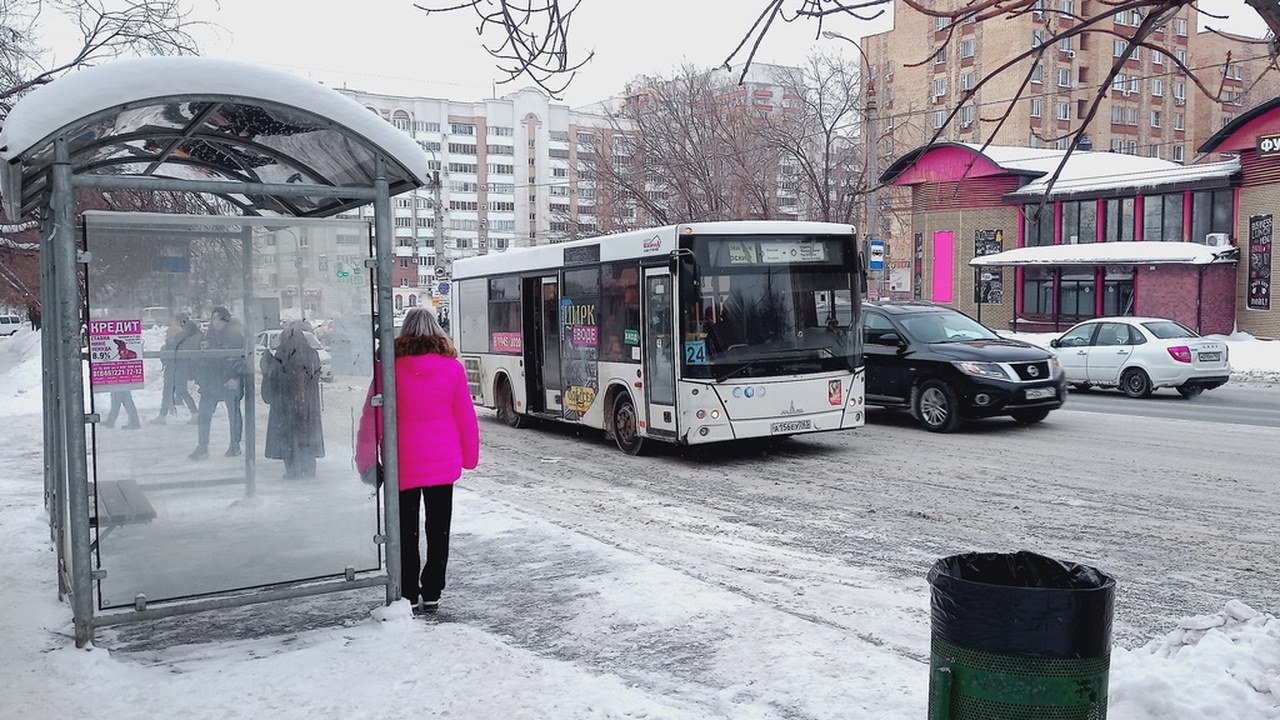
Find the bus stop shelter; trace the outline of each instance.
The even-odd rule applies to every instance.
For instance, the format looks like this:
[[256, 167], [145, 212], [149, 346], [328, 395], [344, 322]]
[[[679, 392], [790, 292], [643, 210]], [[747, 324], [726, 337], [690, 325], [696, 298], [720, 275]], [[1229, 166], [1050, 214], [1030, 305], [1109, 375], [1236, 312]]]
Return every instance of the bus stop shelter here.
[[[417, 142], [345, 95], [290, 74], [233, 61], [183, 57], [123, 60], [69, 74], [31, 93], [14, 106], [0, 133], [0, 191], [9, 220], [37, 219], [41, 230], [44, 483], [61, 597], [71, 602], [77, 646], [92, 643], [97, 627], [384, 584], [388, 603], [399, 597], [398, 496], [360, 484], [353, 462], [354, 438], [377, 350], [383, 362], [394, 362], [391, 315], [391, 197], [426, 183], [428, 160]], [[393, 372], [385, 377], [384, 467], [389, 488], [397, 485]], [[301, 390], [281, 398], [274, 364], [296, 355], [307, 369]], [[312, 433], [305, 442], [295, 440], [300, 406]], [[214, 382], [209, 368], [233, 368], [231, 380]], [[286, 459], [302, 455], [314, 464], [300, 471]], [[210, 344], [207, 323], [227, 342]]]

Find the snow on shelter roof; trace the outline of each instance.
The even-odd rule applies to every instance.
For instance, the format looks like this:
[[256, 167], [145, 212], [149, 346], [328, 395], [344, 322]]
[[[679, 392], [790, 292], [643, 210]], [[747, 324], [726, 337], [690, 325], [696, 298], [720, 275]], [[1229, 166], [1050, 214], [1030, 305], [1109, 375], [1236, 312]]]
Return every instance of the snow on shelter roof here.
[[[429, 166], [423, 149], [411, 138], [352, 99], [318, 83], [285, 72], [236, 61], [198, 57], [155, 57], [117, 61], [71, 73], [31, 92], [14, 106], [0, 131], [0, 183], [6, 214], [14, 220], [35, 208], [45, 190], [56, 136], [66, 137], [75, 174], [135, 175], [192, 180], [366, 188], [374, 186], [376, 157], [385, 157], [391, 195], [425, 184]], [[223, 196], [249, 214], [274, 213], [295, 216], [328, 216], [368, 201], [352, 197], [239, 194], [231, 187]]]
[[1037, 265], [1045, 266], [1135, 264], [1181, 264], [1200, 265], [1237, 262], [1239, 253], [1237, 247], [1213, 247], [1191, 242], [1122, 241], [1112, 242], [1023, 247], [974, 258], [969, 264], [976, 267], [1018, 266]]

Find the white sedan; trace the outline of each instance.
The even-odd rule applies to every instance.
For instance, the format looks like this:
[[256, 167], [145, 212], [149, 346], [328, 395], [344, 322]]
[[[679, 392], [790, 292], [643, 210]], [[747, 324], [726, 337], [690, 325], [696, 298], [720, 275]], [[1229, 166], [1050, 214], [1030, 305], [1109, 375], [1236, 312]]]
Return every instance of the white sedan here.
[[1205, 390], [1221, 386], [1230, 379], [1231, 369], [1227, 343], [1201, 337], [1198, 333], [1173, 320], [1149, 317], [1102, 317], [1080, 322], [1049, 344], [1059, 359], [1069, 384], [1075, 389], [1087, 389], [1094, 386], [1117, 387], [1130, 397], [1147, 397], [1157, 388], [1171, 387], [1187, 398], [1195, 397]]

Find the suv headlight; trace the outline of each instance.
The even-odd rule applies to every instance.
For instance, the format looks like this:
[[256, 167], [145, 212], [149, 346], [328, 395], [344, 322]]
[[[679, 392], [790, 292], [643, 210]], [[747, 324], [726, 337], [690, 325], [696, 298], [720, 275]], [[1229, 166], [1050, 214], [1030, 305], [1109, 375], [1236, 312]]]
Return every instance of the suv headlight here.
[[962, 372], [970, 376], [990, 378], [1005, 380], [1010, 379], [1002, 366], [997, 363], [968, 361], [952, 361], [953, 365]]

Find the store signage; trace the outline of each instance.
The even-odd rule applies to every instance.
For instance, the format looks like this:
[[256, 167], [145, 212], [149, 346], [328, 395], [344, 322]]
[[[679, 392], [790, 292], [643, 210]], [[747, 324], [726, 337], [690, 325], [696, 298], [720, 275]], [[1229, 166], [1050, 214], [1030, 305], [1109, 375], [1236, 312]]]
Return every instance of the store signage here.
[[1259, 158], [1276, 157], [1280, 156], [1280, 134], [1258, 135], [1256, 147], [1256, 156]]

